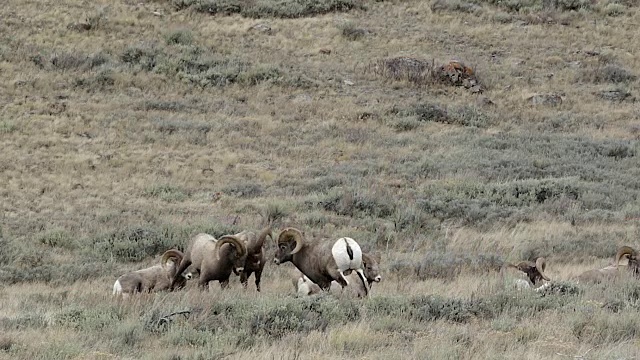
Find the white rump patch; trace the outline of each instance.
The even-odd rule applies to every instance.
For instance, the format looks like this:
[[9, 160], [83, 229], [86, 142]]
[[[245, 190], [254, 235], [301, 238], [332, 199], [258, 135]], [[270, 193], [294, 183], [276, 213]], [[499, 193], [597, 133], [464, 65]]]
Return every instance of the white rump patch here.
[[122, 294], [122, 285], [121, 285], [119, 280], [116, 280], [113, 287], [113, 295], [117, 295]]
[[[332, 255], [340, 272], [343, 273], [348, 270], [355, 270], [362, 269], [363, 265], [362, 260], [362, 252], [360, 246], [353, 238], [344, 237], [337, 240], [332, 247]], [[352, 252], [352, 258], [350, 258], [349, 252]]]

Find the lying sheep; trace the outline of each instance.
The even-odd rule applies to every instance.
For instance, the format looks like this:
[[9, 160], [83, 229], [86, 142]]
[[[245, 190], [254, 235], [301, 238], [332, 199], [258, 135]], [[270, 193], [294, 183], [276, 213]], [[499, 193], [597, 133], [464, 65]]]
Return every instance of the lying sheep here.
[[348, 271], [355, 271], [367, 294], [369, 290], [362, 263], [362, 252], [358, 243], [350, 238], [341, 238], [334, 242], [329, 241], [307, 242], [300, 230], [293, 228], [286, 228], [279, 235], [276, 240], [277, 247], [274, 259], [274, 263], [278, 265], [290, 261], [308, 278], [324, 290], [329, 290], [332, 281], [338, 282], [343, 288], [350, 284], [344, 273]]
[[[636, 276], [640, 275], [640, 270], [638, 262], [638, 254], [636, 250], [628, 246], [621, 246], [618, 250], [615, 256], [613, 264], [600, 269], [595, 269], [586, 271], [579, 275], [576, 280], [580, 283], [583, 282], [598, 283], [604, 281], [609, 281], [619, 276], [624, 272]], [[621, 264], [621, 259], [627, 259], [626, 264]]]
[[172, 281], [176, 277], [176, 282], [172, 289], [182, 289], [186, 284], [186, 282], [192, 278], [192, 274], [188, 273], [183, 276], [176, 276], [176, 266], [183, 258], [182, 252], [174, 249], [166, 251], [162, 256], [161, 264], [128, 273], [120, 276], [115, 282], [113, 286], [113, 294], [124, 296], [139, 292], [148, 292], [166, 290], [170, 289]]
[[514, 286], [518, 289], [535, 289], [541, 287], [543, 284], [543, 280], [550, 281], [550, 280], [544, 273], [546, 266], [546, 260], [542, 257], [538, 257], [535, 262], [527, 261], [522, 261], [517, 264], [505, 263], [500, 270], [500, 273], [503, 278], [508, 278], [513, 280]]
[[322, 292], [322, 289], [303, 274], [299, 272], [292, 276], [292, 283], [296, 292], [297, 296], [305, 296], [314, 295]]
[[199, 276], [198, 283], [201, 288], [208, 288], [209, 281], [219, 281], [222, 288], [227, 288], [232, 271], [242, 273], [246, 259], [247, 253], [247, 249], [243, 241], [234, 235], [226, 235], [217, 240], [213, 236], [201, 233], [195, 236], [192, 240], [173, 278], [172, 288], [176, 284], [182, 272], [190, 266], [201, 275]]

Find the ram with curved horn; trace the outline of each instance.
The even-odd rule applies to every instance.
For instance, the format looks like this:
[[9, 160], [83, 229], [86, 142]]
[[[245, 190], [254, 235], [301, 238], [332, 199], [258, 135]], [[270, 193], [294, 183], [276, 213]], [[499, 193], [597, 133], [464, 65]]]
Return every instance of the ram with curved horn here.
[[236, 236], [232, 235], [225, 235], [215, 243], [214, 252], [211, 256], [204, 256], [200, 272], [200, 277], [198, 281], [199, 285], [206, 288], [210, 281], [219, 281], [222, 288], [227, 288], [231, 274], [235, 270], [242, 275], [247, 255], [247, 248], [243, 241]]
[[[613, 279], [620, 276], [623, 273], [627, 273], [636, 276], [640, 276], [640, 268], [638, 262], [638, 252], [630, 246], [621, 246], [618, 250], [614, 258], [614, 263], [603, 268], [590, 270], [584, 272], [576, 277], [577, 282], [587, 282], [596, 283]], [[620, 262], [626, 259], [623, 263]]]
[[365, 295], [369, 293], [368, 284], [363, 269], [361, 248], [355, 240], [345, 237], [341, 238], [334, 242], [325, 240], [314, 242], [306, 241], [301, 231], [295, 228], [285, 228], [275, 240], [277, 247], [274, 259], [274, 263], [278, 265], [288, 262], [292, 262], [307, 278], [324, 290], [329, 290], [332, 280], [338, 282], [343, 288], [350, 284], [345, 275], [347, 272], [354, 271], [358, 274], [358, 278], [362, 283], [365, 289]]
[[545, 285], [543, 281], [550, 281], [549, 277], [547, 277], [545, 273], [546, 265], [546, 260], [542, 257], [538, 257], [535, 262], [529, 261], [522, 261], [516, 264], [506, 263], [501, 267], [500, 271], [502, 278], [514, 278], [514, 285], [519, 289], [531, 289], [529, 288], [537, 289]]
[[244, 242], [247, 250], [247, 254], [243, 272], [240, 275], [240, 281], [245, 289], [248, 285], [248, 280], [251, 275], [255, 273], [255, 283], [258, 293], [261, 289], [260, 286], [262, 273], [265, 265], [265, 253], [263, 245], [267, 235], [273, 239], [271, 226], [263, 229], [257, 237], [254, 232], [244, 231], [235, 235]]
[[182, 259], [174, 277], [174, 282], [177, 281], [180, 274], [190, 266], [196, 272], [200, 274], [198, 281], [199, 285], [204, 288], [208, 287], [209, 282], [216, 280], [220, 282], [222, 288], [227, 288], [231, 272], [242, 274], [247, 254], [247, 249], [243, 242], [236, 235], [225, 235], [218, 240], [214, 237], [208, 234], [201, 233], [197, 235], [192, 239], [183, 259]]
[[[124, 274], [115, 281], [113, 288], [113, 294], [125, 296], [137, 292], [148, 292], [166, 290], [170, 289], [172, 281], [176, 273], [177, 264], [179, 264], [183, 258], [183, 253], [178, 250], [172, 249], [167, 251], [162, 255], [161, 264]], [[178, 276], [173, 289], [178, 289], [183, 288], [192, 277], [191, 273]]]

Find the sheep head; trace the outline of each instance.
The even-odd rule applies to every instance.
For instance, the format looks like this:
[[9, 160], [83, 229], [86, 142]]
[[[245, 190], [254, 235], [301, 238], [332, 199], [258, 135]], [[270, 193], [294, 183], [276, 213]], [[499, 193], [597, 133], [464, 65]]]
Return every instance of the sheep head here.
[[364, 274], [370, 286], [372, 282], [380, 282], [382, 278], [380, 274], [379, 265], [380, 257], [364, 253], [363, 252], [362, 257], [364, 272]]
[[640, 266], [638, 260], [638, 254], [636, 250], [628, 246], [623, 246], [618, 249], [615, 260], [615, 266], [618, 267], [620, 266], [620, 262], [625, 256], [628, 260], [627, 269], [637, 276], [640, 275]]
[[629, 267], [633, 263], [637, 263], [637, 252], [632, 248], [628, 246], [623, 246], [618, 249], [615, 260], [615, 266], [619, 266], [619, 264], [623, 257], [627, 258], [629, 262]]
[[[216, 243], [215, 248], [217, 259], [220, 260], [222, 255], [227, 256], [229, 261], [233, 262], [233, 268], [239, 272], [243, 271], [247, 255], [247, 247], [241, 239], [234, 235], [225, 235], [219, 239]], [[229, 243], [230, 247], [228, 248], [231, 250], [221, 255], [222, 246]]]
[[[178, 266], [182, 261], [184, 257], [184, 254], [178, 250], [174, 249], [166, 251], [162, 256], [161, 265], [170, 281], [173, 279], [176, 274]], [[174, 290], [182, 288], [186, 286], [186, 282], [192, 279], [192, 273], [188, 272], [187, 274], [183, 274], [177, 278], [173, 287]], [[171, 259], [171, 262], [168, 261]]]
[[[162, 255], [161, 264], [162, 268], [165, 269], [171, 278], [175, 274], [177, 266], [178, 266], [184, 257], [183, 253], [176, 249], [172, 249], [167, 251]], [[170, 266], [168, 263], [171, 258], [172, 260]]]
[[298, 253], [302, 248], [304, 244], [304, 238], [302, 232], [295, 228], [286, 228], [281, 232], [276, 240], [276, 246], [277, 246], [274, 259], [274, 263], [278, 265], [292, 260], [294, 254]]
[[527, 261], [521, 262], [514, 266], [521, 271], [527, 274], [530, 281], [535, 284], [542, 280], [550, 281], [551, 280], [543, 273], [546, 268], [546, 260], [542, 257], [537, 258], [535, 263]]

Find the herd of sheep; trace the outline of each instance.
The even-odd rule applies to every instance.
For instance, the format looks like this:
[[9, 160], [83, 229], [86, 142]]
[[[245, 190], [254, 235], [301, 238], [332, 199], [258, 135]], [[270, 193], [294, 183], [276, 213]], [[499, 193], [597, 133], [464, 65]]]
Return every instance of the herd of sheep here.
[[[112, 294], [126, 296], [137, 292], [172, 291], [185, 287], [186, 283], [197, 275], [199, 287], [206, 289], [211, 281], [218, 281], [223, 289], [227, 287], [232, 273], [240, 276], [241, 283], [246, 287], [250, 276], [254, 273], [256, 289], [260, 291], [261, 276], [266, 262], [264, 244], [267, 237], [275, 241], [276, 248], [273, 262], [278, 265], [291, 261], [299, 271], [292, 279], [295, 291], [300, 297], [334, 289], [341, 292], [347, 288], [358, 297], [368, 297], [372, 283], [381, 281], [379, 266], [380, 258], [372, 254], [363, 252], [359, 244], [352, 238], [342, 237], [335, 241], [325, 239], [318, 241], [308, 241], [300, 230], [292, 227], [283, 229], [277, 237], [273, 236], [271, 227], [267, 227], [258, 234], [248, 231], [223, 236], [219, 239], [207, 234], [201, 233], [192, 238], [185, 253], [175, 249], [168, 250], [162, 255], [160, 264], [121, 275], [114, 284]], [[551, 285], [551, 279], [545, 274], [546, 262], [541, 256], [534, 261], [523, 261], [517, 264], [505, 263], [499, 273], [514, 286], [520, 289], [542, 290]], [[575, 278], [579, 282], [598, 282], [616, 277], [625, 272], [637, 275], [639, 270], [636, 250], [628, 246], [618, 248], [613, 264], [603, 268], [586, 271]]]

